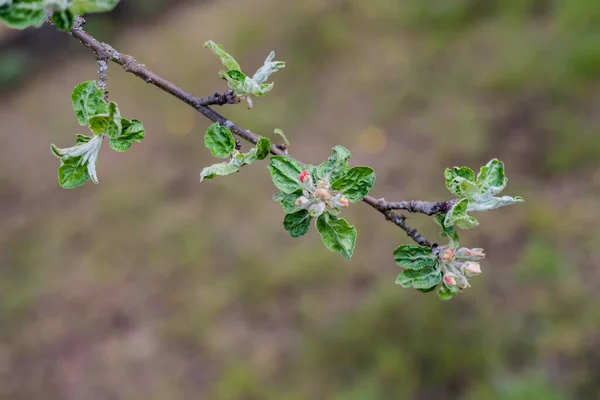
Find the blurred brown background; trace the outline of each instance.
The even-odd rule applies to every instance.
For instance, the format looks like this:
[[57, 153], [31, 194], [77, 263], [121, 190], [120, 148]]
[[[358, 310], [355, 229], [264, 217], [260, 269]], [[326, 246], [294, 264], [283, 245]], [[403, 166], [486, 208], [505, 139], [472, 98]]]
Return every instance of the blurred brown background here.
[[[352, 262], [326, 250], [314, 228], [304, 239], [292, 239], [282, 227], [283, 211], [270, 199], [275, 190], [263, 162], [227, 178], [198, 183], [200, 169], [213, 161], [202, 140], [208, 121], [187, 106], [112, 64], [109, 69], [109, 92], [127, 118], [141, 118], [147, 129], [147, 140], [121, 155], [104, 146], [99, 157], [99, 183], [67, 192], [58, 186], [56, 172], [59, 162], [49, 151], [50, 142], [64, 148], [75, 144], [75, 134], [88, 132], [76, 122], [69, 95], [78, 82], [96, 78], [97, 65], [89, 52], [72, 39], [51, 29], [0, 32], [0, 398], [5, 399], [279, 399], [405, 399], [526, 400], [595, 399], [600, 397], [600, 310], [598, 306], [600, 217], [600, 5], [597, 0], [275, 0], [163, 1], [124, 0], [112, 14], [88, 18], [87, 30], [195, 94], [204, 96], [226, 88], [217, 75], [221, 63], [201, 45], [209, 38], [224, 45], [252, 73], [271, 49], [289, 66], [273, 76], [276, 88], [249, 111], [242, 105], [218, 109], [237, 123], [270, 138], [274, 128], [283, 128], [292, 142], [291, 153], [305, 162], [320, 163], [337, 143], [352, 150], [354, 164], [372, 165], [378, 173], [373, 195], [391, 200], [410, 199], [441, 200], [449, 198], [443, 182], [443, 168], [457, 164], [477, 168], [494, 156], [505, 161], [509, 182], [506, 195], [523, 195], [526, 203], [477, 216], [482, 226], [462, 234], [463, 245], [485, 248], [488, 258], [473, 288], [449, 302], [393, 284], [400, 269], [393, 263], [392, 250], [409, 239], [363, 203], [344, 212], [360, 233]], [[412, 216], [409, 222], [434, 241], [439, 232], [430, 217]]]

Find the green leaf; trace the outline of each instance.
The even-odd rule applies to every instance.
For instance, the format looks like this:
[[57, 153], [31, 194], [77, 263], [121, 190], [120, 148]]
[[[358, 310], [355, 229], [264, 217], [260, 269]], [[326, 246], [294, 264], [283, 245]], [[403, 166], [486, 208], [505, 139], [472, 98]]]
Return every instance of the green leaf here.
[[444, 285], [443, 285], [439, 288], [438, 292], [438, 296], [441, 300], [446, 301], [451, 299], [458, 293], [458, 289], [455, 287], [449, 288]]
[[429, 267], [435, 267], [436, 262], [431, 248], [423, 246], [413, 245], [403, 245], [394, 250], [394, 257], [396, 264], [402, 267], [414, 270], [418, 270]]
[[287, 214], [284, 219], [284, 228], [289, 232], [292, 237], [300, 237], [306, 234], [308, 231], [310, 224], [312, 218], [307, 210], [301, 210], [294, 213]]
[[274, 131], [275, 134], [280, 136], [283, 140], [286, 147], [290, 147], [290, 143], [285, 134], [283, 130], [279, 128], [276, 128]]
[[145, 137], [145, 130], [141, 121], [135, 119], [130, 121], [126, 119], [122, 119], [122, 132], [120, 136], [115, 139], [110, 139], [109, 145], [112, 149], [118, 152], [123, 152], [129, 149], [134, 142], [142, 142]]
[[24, 29], [31, 26], [36, 27], [40, 27], [45, 22], [45, 0], [14, 0], [0, 6], [0, 21], [3, 21], [8, 27], [16, 29]]
[[475, 176], [473, 171], [468, 167], [464, 166], [462, 167], [454, 167], [453, 169], [447, 168], [444, 173], [446, 181], [446, 185], [449, 190], [451, 189], [451, 184], [453, 180], [457, 177], [461, 177], [462, 178], [470, 181], [475, 182]]
[[58, 10], [53, 13], [52, 17], [52, 21], [59, 31], [68, 32], [73, 28], [74, 24], [74, 17], [73, 13], [69, 10]]
[[480, 191], [476, 183], [467, 179], [457, 176], [452, 181], [449, 186], [450, 192], [454, 194], [458, 198], [465, 198], [472, 199], [479, 195]]
[[286, 156], [274, 156], [270, 158], [270, 163], [268, 167], [271, 173], [272, 179], [276, 187], [285, 193], [293, 193], [301, 189], [299, 178], [300, 173], [305, 169], [295, 160]]
[[233, 136], [229, 129], [223, 126], [218, 123], [214, 123], [207, 128], [204, 140], [206, 147], [209, 148], [213, 156], [219, 158], [224, 158], [229, 156], [235, 149], [235, 141]]
[[337, 146], [333, 148], [333, 154], [329, 157], [327, 161], [319, 165], [317, 169], [317, 174], [320, 179], [329, 178], [333, 182], [346, 173], [349, 169], [348, 160], [351, 156], [351, 152], [342, 146]]
[[[267, 57], [262, 67], [258, 69], [252, 78], [253, 81], [260, 85], [264, 84], [264, 83], [270, 76], [272, 74], [285, 67], [285, 62], [279, 61], [273, 61], [275, 54], [272, 50]], [[265, 92], [271, 90], [270, 87], [267, 91], [266, 89], [268, 85], [261, 87], [261, 90]]]
[[298, 208], [293, 203], [302, 195], [302, 191], [300, 190], [290, 194], [283, 192], [278, 192], [273, 195], [273, 200], [274, 200], [280, 203], [285, 213], [288, 214], [295, 212]]
[[395, 282], [405, 288], [413, 287], [425, 291], [429, 291], [440, 283], [442, 278], [441, 272], [434, 266], [429, 266], [419, 270], [409, 269], [402, 272]]
[[477, 185], [482, 193], [490, 193], [493, 195], [500, 193], [506, 185], [507, 179], [504, 172], [504, 164], [497, 159], [491, 159], [486, 165], [481, 167], [480, 171], [477, 177]]
[[208, 41], [203, 45], [210, 49], [221, 61], [224, 66], [230, 70], [234, 70], [241, 71], [241, 67], [233, 57], [224, 50], [222, 46], [219, 45], [212, 41]]
[[332, 251], [340, 253], [346, 260], [350, 260], [354, 250], [357, 236], [357, 232], [354, 226], [349, 225], [347, 221], [328, 212], [325, 212], [318, 217], [316, 221], [316, 227], [319, 232], [326, 247]]
[[450, 209], [445, 218], [444, 222], [444, 226], [449, 227], [455, 225], [462, 229], [468, 229], [473, 227], [478, 226], [479, 222], [473, 217], [467, 214], [467, 208], [469, 204], [469, 199], [461, 199]]
[[263, 160], [269, 155], [270, 151], [271, 144], [269, 139], [265, 137], [260, 137], [257, 143], [256, 147], [252, 148], [245, 156], [245, 164], [250, 164], [257, 160]]
[[333, 182], [331, 187], [333, 190], [340, 191], [347, 197], [350, 202], [355, 203], [361, 201], [363, 197], [365, 197], [374, 184], [375, 180], [375, 174], [372, 168], [360, 166], [351, 168], [345, 175]]
[[239, 171], [239, 166], [226, 162], [222, 162], [224, 163], [219, 163], [206, 167], [201, 171], [200, 178], [200, 182], [206, 179], [207, 180], [215, 178], [217, 176], [225, 176]]
[[61, 159], [61, 165], [58, 169], [58, 178], [60, 186], [66, 189], [72, 189], [84, 185], [90, 178], [87, 167], [82, 161], [83, 156], [75, 157], [76, 158]]
[[107, 113], [91, 116], [88, 121], [90, 128], [95, 135], [105, 134], [112, 139], [116, 139], [121, 135], [122, 129], [122, 118], [116, 102], [110, 102]]
[[87, 14], [85, 13], [105, 12], [110, 11], [118, 4], [119, 0], [72, 0], [69, 9], [73, 14], [78, 15]]
[[88, 81], [80, 84], [74, 88], [72, 95], [72, 101], [73, 107], [80, 125], [85, 126], [91, 117], [100, 114], [108, 114], [109, 112], [108, 104], [104, 101], [104, 94], [96, 85], [95, 81]]
[[[51, 145], [51, 150], [54, 155], [61, 159], [61, 166], [58, 171], [59, 175], [59, 182], [61, 186], [68, 189], [80, 186], [88, 180], [86, 179], [92, 179], [93, 182], [98, 183], [98, 179], [96, 171], [97, 158], [102, 142], [102, 136], [95, 135], [91, 138], [82, 135], [78, 135], [77, 140], [77, 145], [70, 148], [61, 148]], [[80, 171], [85, 170], [85, 173]]]
[[79, 144], [83, 144], [88, 142], [93, 138], [85, 135], [77, 134], [76, 137], [76, 143]]
[[449, 247], [453, 249], [458, 248], [459, 244], [459, 236], [457, 231], [454, 226], [447, 227], [444, 223], [446, 214], [438, 214], [434, 216], [434, 219], [442, 229], [441, 235], [449, 240]]

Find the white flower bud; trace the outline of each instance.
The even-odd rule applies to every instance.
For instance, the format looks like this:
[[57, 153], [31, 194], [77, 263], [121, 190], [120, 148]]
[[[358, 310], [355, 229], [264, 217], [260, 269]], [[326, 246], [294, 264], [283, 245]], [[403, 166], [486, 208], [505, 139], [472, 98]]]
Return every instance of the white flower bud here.
[[464, 274], [468, 277], [476, 276], [480, 274], [481, 274], [481, 270], [480, 265], [478, 262], [470, 261], [466, 261], [468, 262], [463, 263], [461, 268]]
[[294, 202], [294, 206], [303, 208], [310, 202], [306, 197], [302, 196], [301, 196]]
[[323, 202], [317, 202], [319, 203], [312, 204], [308, 209], [310, 215], [316, 217], [320, 216], [325, 210], [327, 205]]

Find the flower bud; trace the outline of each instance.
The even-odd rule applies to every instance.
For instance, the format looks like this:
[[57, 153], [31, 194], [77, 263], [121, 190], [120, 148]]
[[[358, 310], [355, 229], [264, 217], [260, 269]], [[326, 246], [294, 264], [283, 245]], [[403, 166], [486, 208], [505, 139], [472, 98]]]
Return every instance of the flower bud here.
[[309, 172], [305, 170], [300, 173], [298, 178], [301, 183], [307, 183], [313, 180]]
[[446, 285], [450, 287], [458, 285], [457, 284], [456, 279], [454, 275], [448, 274], [444, 276], [444, 281]]
[[449, 263], [453, 261], [455, 256], [455, 252], [451, 249], [449, 248], [447, 248], [443, 250], [440, 255], [441, 260], [446, 263]]
[[317, 189], [316, 191], [315, 189], [314, 196], [317, 198], [321, 200], [325, 200], [329, 199], [330, 195], [330, 193], [325, 189]]
[[301, 196], [294, 202], [294, 206], [297, 207], [303, 207], [309, 203], [310, 202], [306, 197], [302, 196]]
[[471, 287], [467, 278], [463, 276], [457, 276], [456, 283], [457, 287], [464, 289], [470, 287]]
[[485, 258], [485, 254], [482, 248], [477, 248], [471, 249], [465, 248], [461, 248], [456, 251], [456, 257], [462, 260], [469, 261], [476, 261]]
[[317, 181], [317, 188], [322, 189], [328, 189], [330, 188], [329, 181], [325, 179], [324, 179]]
[[344, 207], [348, 207], [349, 205], [349, 200], [344, 196], [342, 196], [339, 200], [339, 204]]
[[468, 277], [476, 276], [480, 274], [481, 274], [481, 270], [480, 265], [478, 262], [470, 261], [466, 261], [468, 262], [463, 263], [462, 268], [464, 274]]
[[316, 217], [321, 215], [325, 210], [326, 206], [324, 202], [317, 202], [319, 203], [312, 204], [308, 209], [310, 215]]

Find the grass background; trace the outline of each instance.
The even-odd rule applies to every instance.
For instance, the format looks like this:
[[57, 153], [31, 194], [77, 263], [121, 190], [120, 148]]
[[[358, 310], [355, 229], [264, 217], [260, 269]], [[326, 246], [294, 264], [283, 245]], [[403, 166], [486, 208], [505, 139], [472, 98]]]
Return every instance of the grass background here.
[[[264, 136], [281, 127], [292, 142], [291, 153], [305, 162], [319, 163], [337, 143], [352, 150], [354, 165], [372, 165], [378, 173], [373, 195], [389, 199], [447, 199], [442, 170], [451, 165], [478, 167], [494, 156], [505, 161], [509, 182], [506, 194], [524, 196], [524, 204], [478, 216], [481, 226], [462, 235], [463, 245], [485, 248], [488, 257], [473, 288], [449, 302], [393, 285], [399, 270], [393, 263], [392, 250], [408, 241], [405, 234], [361, 203], [344, 212], [360, 233], [352, 262], [324, 249], [314, 228], [304, 239], [292, 239], [281, 226], [283, 214], [271, 197], [275, 190], [264, 166], [259, 163], [230, 177], [198, 184], [199, 170], [212, 161], [202, 137], [209, 122], [188, 107], [112, 65], [109, 70], [109, 92], [127, 118], [141, 118], [147, 129], [147, 140], [121, 155], [103, 147], [99, 160], [99, 184], [64, 192], [55, 181], [58, 162], [49, 151], [49, 143], [69, 147], [76, 133], [85, 133], [72, 113], [69, 94], [76, 83], [95, 78], [96, 62], [80, 45], [50, 30], [45, 37], [49, 44], [61, 44], [42, 61], [32, 62], [28, 43], [0, 51], [0, 385], [0, 397], [8, 399], [384, 399], [547, 400], [596, 398], [600, 390], [599, 226], [600, 158], [600, 8], [595, 0], [337, 0], [333, 1], [224, 0], [176, 3], [167, 12], [151, 13], [168, 2], [153, 1], [145, 22], [136, 22], [145, 13], [132, 6], [123, 13], [132, 23], [117, 23], [110, 17], [89, 17], [89, 31], [199, 96], [225, 90], [217, 76], [219, 61], [201, 46], [209, 38], [224, 45], [251, 72], [272, 48], [288, 67], [274, 75], [275, 89], [250, 111], [241, 106], [220, 109], [228, 118]], [[409, 222], [434, 241], [439, 233], [430, 217], [412, 216]]]

